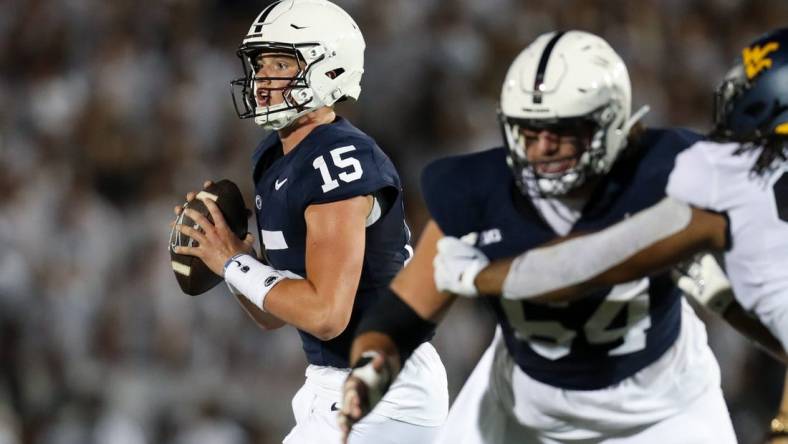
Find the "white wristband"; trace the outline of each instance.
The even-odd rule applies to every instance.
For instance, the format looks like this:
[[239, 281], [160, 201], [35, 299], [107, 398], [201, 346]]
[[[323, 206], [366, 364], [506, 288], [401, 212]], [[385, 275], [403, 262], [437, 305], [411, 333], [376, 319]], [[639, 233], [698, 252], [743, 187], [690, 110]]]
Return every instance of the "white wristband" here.
[[260, 262], [248, 254], [238, 254], [226, 262], [224, 273], [224, 278], [231, 290], [235, 294], [241, 294], [263, 311], [266, 311], [264, 307], [265, 299], [272, 288], [282, 280], [286, 278], [285, 274], [275, 269]]

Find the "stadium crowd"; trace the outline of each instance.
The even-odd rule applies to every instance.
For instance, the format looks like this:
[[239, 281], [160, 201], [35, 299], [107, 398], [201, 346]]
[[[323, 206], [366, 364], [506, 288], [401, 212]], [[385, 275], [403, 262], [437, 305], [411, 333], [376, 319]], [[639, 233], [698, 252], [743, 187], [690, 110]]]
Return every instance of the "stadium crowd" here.
[[[206, 178], [229, 178], [242, 185], [251, 203], [248, 160], [262, 134], [251, 122], [237, 120], [230, 98], [229, 81], [242, 75], [236, 49], [253, 18], [269, 1], [6, 0], [0, 4], [0, 367], [0, 444], [86, 444], [201, 443], [258, 444], [278, 442], [291, 425], [290, 396], [303, 380], [304, 357], [294, 329], [261, 332], [221, 286], [195, 299], [181, 293], [172, 274], [166, 246], [173, 206]], [[510, 61], [536, 35], [557, 28], [585, 29], [605, 36], [629, 64], [635, 106], [650, 104], [646, 123], [689, 127], [705, 133], [710, 127], [712, 91], [739, 47], [762, 32], [786, 24], [788, 3], [782, 0], [564, 0], [547, 2], [527, 0], [336, 0], [359, 21], [367, 41], [366, 70], [360, 102], [340, 105], [338, 110], [373, 135], [393, 159], [406, 182], [406, 207], [413, 232], [418, 235], [427, 217], [419, 192], [418, 177], [424, 164], [437, 156], [501, 144], [495, 117], [500, 84]], [[709, 318], [709, 339], [722, 368], [723, 386], [739, 439], [744, 444], [761, 442], [780, 395], [783, 369], [718, 321]], [[454, 395], [492, 335], [492, 320], [479, 306], [466, 301], [454, 309], [434, 340], [447, 368]], [[454, 327], [477, 323], [478, 329]]]

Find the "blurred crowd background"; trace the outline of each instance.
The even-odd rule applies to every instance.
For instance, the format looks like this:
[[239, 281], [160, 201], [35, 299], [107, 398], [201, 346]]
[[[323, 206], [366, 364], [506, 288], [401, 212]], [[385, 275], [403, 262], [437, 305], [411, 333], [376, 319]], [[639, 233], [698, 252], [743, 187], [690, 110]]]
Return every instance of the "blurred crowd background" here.
[[[263, 133], [249, 121], [238, 120], [230, 102], [229, 81], [242, 73], [235, 51], [252, 21], [268, 1], [220, 0], [3, 0], [0, 9], [0, 444], [100, 444], [187, 443], [266, 444], [279, 442], [293, 424], [290, 399], [302, 382], [305, 361], [293, 328], [264, 333], [249, 320], [223, 286], [194, 299], [181, 293], [173, 276], [166, 247], [173, 207], [206, 179], [230, 178], [243, 186], [250, 203], [250, 154]], [[788, 22], [788, 3], [784, 0], [337, 0], [358, 21], [367, 40], [366, 69], [360, 102], [340, 105], [339, 111], [376, 138], [393, 159], [406, 181], [409, 222], [417, 235], [427, 218], [417, 187], [420, 170], [432, 158], [500, 144], [495, 114], [499, 87], [511, 59], [538, 34], [557, 28], [578, 28], [598, 33], [610, 41], [628, 63], [636, 105], [650, 104], [647, 124], [683, 126], [706, 132], [710, 127], [712, 90], [742, 46], [760, 33]], [[708, 336], [721, 364], [726, 397], [742, 444], [761, 442], [782, 390], [782, 369], [727, 327], [710, 318]], [[492, 335], [491, 317], [480, 307], [465, 301], [456, 304], [434, 341], [447, 365], [453, 397]]]

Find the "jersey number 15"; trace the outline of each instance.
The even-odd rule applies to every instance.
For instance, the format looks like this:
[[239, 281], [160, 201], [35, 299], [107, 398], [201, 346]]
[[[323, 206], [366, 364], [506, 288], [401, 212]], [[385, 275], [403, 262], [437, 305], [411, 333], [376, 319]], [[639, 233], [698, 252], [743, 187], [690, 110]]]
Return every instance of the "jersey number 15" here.
[[[342, 169], [351, 169], [351, 171], [343, 171], [338, 174], [338, 179], [346, 183], [357, 180], [363, 176], [363, 170], [361, 164], [356, 158], [350, 156], [343, 158], [342, 155], [356, 149], [353, 145], [333, 149], [329, 152], [331, 160], [336, 167]], [[326, 193], [340, 186], [339, 181], [331, 176], [327, 163], [322, 155], [314, 159], [313, 163], [313, 167], [319, 171], [323, 180], [322, 191]]]

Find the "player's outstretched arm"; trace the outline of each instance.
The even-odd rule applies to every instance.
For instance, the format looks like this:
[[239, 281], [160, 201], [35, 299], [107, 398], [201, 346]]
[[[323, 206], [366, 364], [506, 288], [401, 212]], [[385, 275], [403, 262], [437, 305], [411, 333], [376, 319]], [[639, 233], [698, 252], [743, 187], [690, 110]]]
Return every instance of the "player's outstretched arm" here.
[[704, 308], [724, 318], [733, 328], [759, 346], [777, 360], [788, 363], [788, 358], [779, 340], [756, 318], [749, 313], [735, 300], [731, 286], [726, 276], [712, 255], [707, 253], [697, 256], [692, 260], [677, 265], [672, 272], [672, 276], [678, 286], [684, 293], [688, 297]]
[[588, 235], [563, 238], [560, 242], [528, 251], [514, 258], [493, 262], [476, 276], [474, 281], [479, 293], [497, 295], [510, 299], [528, 299], [537, 302], [563, 301], [576, 299], [596, 289], [626, 282], [658, 272], [701, 251], [724, 249], [727, 245], [727, 219], [720, 214], [696, 209], [667, 197], [660, 203], [606, 229]]
[[343, 405], [338, 419], [343, 433], [343, 442], [347, 442], [352, 426], [370, 412], [387, 391], [413, 350], [430, 338], [435, 327], [454, 300], [453, 296], [438, 291], [434, 285], [432, 262], [436, 252], [436, 245], [442, 234], [436, 223], [431, 220], [425, 228], [410, 262], [397, 276], [391, 284], [391, 292], [385, 296], [365, 315], [352, 346], [350, 360], [353, 369], [343, 388]]
[[[499, 295], [511, 299], [527, 299], [534, 302], [553, 302], [577, 299], [596, 289], [626, 282], [653, 274], [685, 260], [700, 251], [725, 249], [728, 245], [728, 223], [725, 217], [717, 213], [697, 209], [671, 199], [665, 199], [657, 205], [606, 229], [589, 235], [563, 238], [560, 242], [526, 252], [514, 258], [494, 262], [476, 274], [474, 281], [478, 294]], [[713, 258], [708, 254], [701, 257], [696, 264], [699, 275], [694, 280], [705, 284], [694, 287], [691, 277], [678, 278], [678, 284], [686, 294], [705, 307], [721, 315], [731, 326], [779, 360], [787, 363], [786, 353], [781, 344], [763, 324], [748, 313], [735, 301], [726, 277]], [[443, 273], [453, 268], [451, 264], [469, 263], [473, 248], [453, 241], [454, 249], [440, 249], [441, 258], [436, 258], [435, 265], [444, 267]], [[442, 270], [435, 269], [437, 282]]]

